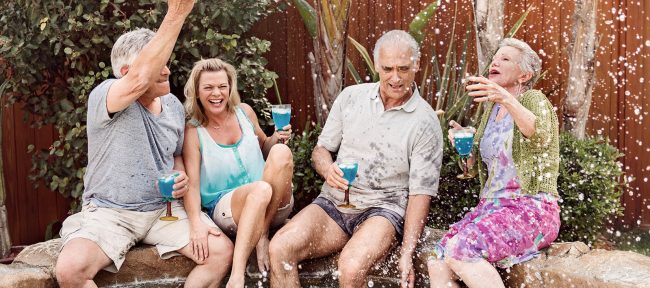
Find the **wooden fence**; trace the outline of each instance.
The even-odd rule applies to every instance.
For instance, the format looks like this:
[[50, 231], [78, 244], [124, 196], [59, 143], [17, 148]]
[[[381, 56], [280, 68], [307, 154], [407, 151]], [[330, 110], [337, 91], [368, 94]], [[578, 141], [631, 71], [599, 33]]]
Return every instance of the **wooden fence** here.
[[[622, 197], [626, 215], [620, 220], [625, 226], [650, 225], [650, 145], [648, 101], [645, 96], [650, 90], [650, 52], [650, 16], [645, 10], [650, 11], [650, 0], [618, 1], [599, 0], [598, 26], [599, 46], [597, 53], [596, 81], [590, 115], [589, 132], [606, 136], [626, 155], [620, 159], [627, 174], [635, 178], [631, 190]], [[27, 177], [31, 161], [25, 147], [31, 143], [44, 148], [52, 142], [53, 132], [51, 128], [34, 131], [22, 122], [23, 114], [19, 107], [12, 107], [3, 117], [3, 140], [8, 211], [13, 244], [26, 244], [41, 240], [48, 224], [65, 216], [67, 202], [57, 194], [44, 189], [34, 190]], [[291, 6], [287, 11], [272, 15], [255, 26], [251, 35], [272, 41], [272, 50], [266, 56], [269, 61], [269, 67], [280, 75], [278, 83], [283, 100], [293, 106], [294, 116], [291, 123], [300, 128], [310, 119], [314, 119], [312, 77], [307, 55], [312, 48], [311, 41], [297, 12]], [[573, 19], [574, 1], [531, 0], [527, 1], [506, 1], [506, 29], [510, 28], [529, 4], [536, 7], [516, 36], [529, 43], [542, 57], [544, 69], [549, 73], [538, 87], [547, 92], [561, 116], [561, 103], [568, 80], [568, 59], [567, 52]], [[414, 15], [432, 1], [397, 0], [353, 1], [350, 17], [350, 35], [370, 50], [375, 41], [383, 32], [393, 29], [407, 29]], [[456, 24], [456, 39], [461, 40], [466, 27], [473, 17], [469, 0], [441, 1], [442, 5], [430, 25], [423, 49], [423, 62], [434, 52], [441, 56], [445, 54], [453, 25]], [[359, 54], [350, 46], [347, 54], [357, 69], [364, 67]], [[455, 24], [452, 17], [456, 11], [458, 16]], [[272, 91], [268, 98], [276, 102]], [[352, 84], [351, 79], [347, 76], [346, 85]]]

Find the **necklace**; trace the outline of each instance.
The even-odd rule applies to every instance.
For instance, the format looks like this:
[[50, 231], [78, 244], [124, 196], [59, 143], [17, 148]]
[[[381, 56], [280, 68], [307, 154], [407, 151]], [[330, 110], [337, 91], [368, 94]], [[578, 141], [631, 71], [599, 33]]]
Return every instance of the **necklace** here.
[[[211, 125], [209, 126], [217, 130], [220, 130], [222, 125], [216, 124], [218, 125]], [[230, 119], [231, 113], [227, 112], [228, 113], [225, 120], [224, 119], [224, 123], [223, 125], [227, 124], [228, 120]]]

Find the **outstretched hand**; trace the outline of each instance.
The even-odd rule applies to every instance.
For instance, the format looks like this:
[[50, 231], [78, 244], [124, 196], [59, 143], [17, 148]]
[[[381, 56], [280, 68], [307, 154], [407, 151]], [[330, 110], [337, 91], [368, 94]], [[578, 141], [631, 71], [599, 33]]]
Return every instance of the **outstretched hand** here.
[[188, 15], [189, 15], [193, 8], [193, 6], [195, 2], [194, 0], [169, 0], [168, 3], [168, 9], [167, 14], [170, 15], [186, 17]]
[[468, 81], [477, 83], [469, 85], [465, 88], [470, 91], [467, 95], [474, 97], [474, 102], [483, 102], [490, 101], [496, 103], [503, 104], [516, 98], [503, 87], [484, 77], [469, 77]]
[[402, 255], [399, 260], [398, 266], [400, 274], [400, 288], [413, 288], [414, 286], [415, 278], [413, 264], [412, 257], [406, 255]]

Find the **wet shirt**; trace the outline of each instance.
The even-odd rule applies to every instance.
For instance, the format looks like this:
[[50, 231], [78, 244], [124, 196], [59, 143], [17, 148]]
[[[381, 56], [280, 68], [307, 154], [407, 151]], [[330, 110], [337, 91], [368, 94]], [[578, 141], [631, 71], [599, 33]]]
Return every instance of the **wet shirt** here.
[[89, 201], [100, 207], [116, 208], [140, 211], [149, 211], [162, 208], [165, 203], [155, 184], [158, 177], [173, 168], [175, 156], [180, 155], [182, 151], [185, 120], [183, 106], [177, 98], [171, 94], [160, 97], [162, 112], [155, 116], [137, 101], [121, 111], [109, 116], [106, 104], [107, 95], [110, 87], [117, 79], [109, 79], [98, 85], [89, 95], [87, 116], [88, 160], [87, 172], [84, 176], [84, 187], [83, 199], [84, 205]]
[[241, 186], [261, 179], [263, 172], [265, 163], [257, 136], [255, 135], [254, 126], [240, 107], [237, 107], [235, 114], [242, 132], [242, 136], [235, 144], [229, 145], [220, 144], [214, 141], [208, 132], [205, 127], [197, 127], [201, 153], [200, 178], [200, 185], [201, 203], [203, 207], [210, 209], [225, 195], [231, 192], [236, 188]]
[[[318, 140], [318, 145], [337, 153], [337, 159], [354, 158], [358, 163], [358, 172], [350, 190], [350, 201], [356, 208], [337, 208], [344, 213], [356, 213], [372, 207], [379, 207], [393, 210], [403, 218], [408, 200], [408, 196], [421, 194], [435, 196], [437, 192], [442, 156], [442, 136], [440, 124], [431, 106], [415, 91], [408, 101], [400, 106], [385, 110], [379, 94], [379, 82], [351, 86], [342, 91], [331, 108], [328, 119]], [[343, 202], [344, 193], [324, 183], [320, 196], [338, 204]]]

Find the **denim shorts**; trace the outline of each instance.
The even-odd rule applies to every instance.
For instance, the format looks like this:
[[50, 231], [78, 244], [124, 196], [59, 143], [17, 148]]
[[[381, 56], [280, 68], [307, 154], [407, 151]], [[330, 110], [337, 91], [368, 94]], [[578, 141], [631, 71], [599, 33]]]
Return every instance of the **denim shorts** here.
[[393, 211], [385, 208], [376, 207], [368, 209], [360, 213], [343, 213], [339, 211], [334, 203], [322, 197], [318, 197], [312, 202], [322, 208], [328, 215], [332, 219], [336, 222], [347, 235], [351, 237], [356, 228], [369, 218], [375, 216], [385, 217], [393, 226], [396, 232], [396, 238], [401, 239], [403, 232], [404, 219], [400, 215]]

